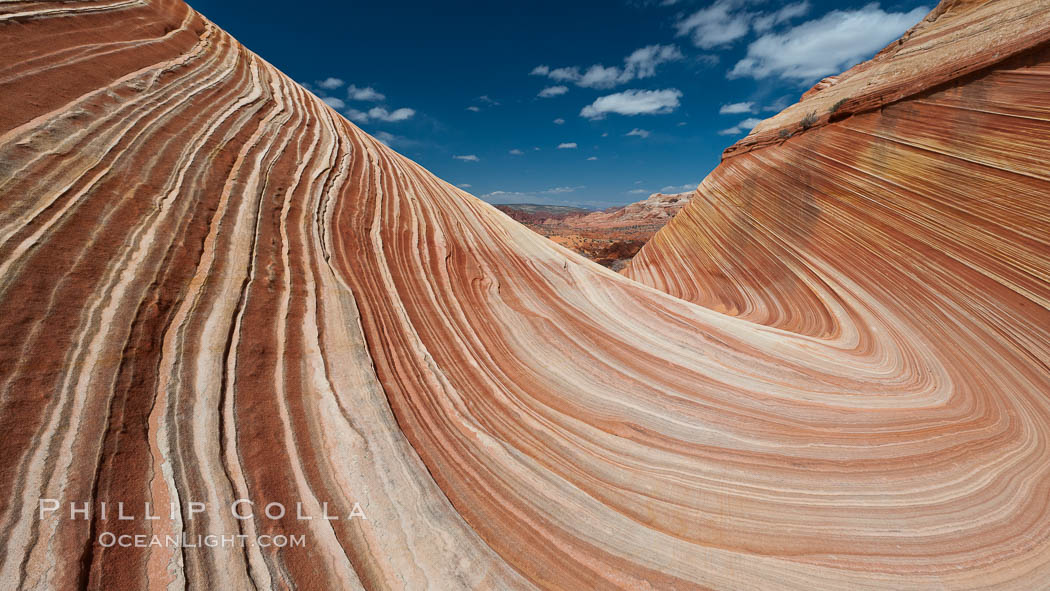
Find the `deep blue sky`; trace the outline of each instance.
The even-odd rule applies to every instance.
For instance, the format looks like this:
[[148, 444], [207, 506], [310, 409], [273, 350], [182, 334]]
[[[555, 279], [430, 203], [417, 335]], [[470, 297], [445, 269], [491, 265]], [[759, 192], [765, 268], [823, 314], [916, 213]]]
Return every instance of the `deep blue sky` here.
[[744, 135], [752, 124], [793, 101], [817, 80], [867, 58], [924, 17], [934, 0], [898, 0], [880, 3], [813, 0], [784, 3], [755, 0], [634, 0], [497, 2], [402, 2], [314, 1], [291, 10], [287, 0], [189, 0], [194, 7], [287, 74], [323, 97], [363, 128], [448, 181], [492, 202], [554, 203], [601, 207], [640, 200], [652, 192], [689, 190], [717, 165], [723, 149]]

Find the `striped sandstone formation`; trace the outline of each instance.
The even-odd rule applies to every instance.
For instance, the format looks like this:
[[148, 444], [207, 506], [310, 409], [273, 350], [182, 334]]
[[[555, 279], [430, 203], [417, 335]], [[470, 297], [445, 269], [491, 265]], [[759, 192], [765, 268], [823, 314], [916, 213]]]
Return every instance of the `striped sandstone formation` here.
[[[837, 89], [851, 88], [847, 114], [799, 129], [791, 108], [745, 140], [633, 262], [634, 282], [551, 243], [375, 141], [177, 0], [4, 1], [0, 3], [0, 298], [0, 589], [183, 589], [1038, 589], [1050, 581], [1050, 110], [1050, 7], [1046, 1], [946, 2], [877, 64], [811, 94], [801, 105], [837, 104]], [[163, 535], [305, 535], [305, 547], [102, 546], [101, 533]], [[254, 517], [241, 521], [224, 509], [194, 513], [192, 502], [226, 508], [239, 498], [254, 502]], [[103, 518], [100, 502], [124, 502], [138, 520]], [[68, 518], [69, 502], [93, 506], [88, 518]], [[63, 509], [41, 518], [39, 499], [58, 499]], [[291, 508], [278, 520], [261, 514], [271, 501]], [[164, 517], [144, 520], [147, 501]], [[295, 520], [296, 502], [312, 520]], [[357, 503], [368, 517], [349, 519]]]

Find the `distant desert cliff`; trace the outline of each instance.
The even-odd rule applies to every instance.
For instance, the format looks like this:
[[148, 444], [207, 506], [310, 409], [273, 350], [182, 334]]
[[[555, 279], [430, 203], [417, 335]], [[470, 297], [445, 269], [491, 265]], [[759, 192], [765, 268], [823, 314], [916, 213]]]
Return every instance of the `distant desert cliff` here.
[[561, 208], [526, 204], [496, 205], [498, 209], [537, 232], [613, 270], [621, 271], [646, 242], [674, 217], [690, 200], [692, 193], [669, 194], [654, 193], [648, 199], [624, 206], [612, 207], [602, 211], [590, 212], [574, 208]]

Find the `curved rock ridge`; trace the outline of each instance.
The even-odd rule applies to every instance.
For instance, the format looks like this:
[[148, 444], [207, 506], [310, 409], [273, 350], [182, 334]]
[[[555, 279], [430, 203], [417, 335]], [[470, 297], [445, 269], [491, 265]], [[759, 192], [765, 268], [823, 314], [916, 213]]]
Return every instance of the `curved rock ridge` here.
[[[646, 249], [635, 275], [683, 299], [615, 274], [544, 239], [372, 139], [179, 1], [0, 2], [0, 90], [0, 521], [0, 580], [5, 588], [604, 589], [1032, 589], [1050, 578], [1050, 281], [1045, 49], [968, 82], [726, 161]], [[100, 534], [304, 535], [302, 547], [103, 546]], [[94, 509], [85, 519], [38, 515], [39, 500], [160, 506], [164, 519], [121, 521]], [[240, 498], [255, 504], [248, 520], [191, 505], [228, 506]], [[291, 514], [267, 519], [261, 508], [275, 501]], [[314, 520], [295, 519], [296, 503]]]
[[724, 157], [779, 143], [790, 137], [858, 113], [871, 112], [890, 104], [962, 78], [1050, 41], [1050, 0], [943, 0], [926, 18], [869, 61], [862, 63], [839, 75], [826, 78], [802, 96], [802, 100], [756, 126], [746, 137], [725, 150]]

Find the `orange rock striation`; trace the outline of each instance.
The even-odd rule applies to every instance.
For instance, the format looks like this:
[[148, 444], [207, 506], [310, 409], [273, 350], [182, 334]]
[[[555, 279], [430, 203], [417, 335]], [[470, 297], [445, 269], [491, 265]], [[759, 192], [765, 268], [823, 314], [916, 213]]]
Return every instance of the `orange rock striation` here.
[[[631, 269], [634, 282], [551, 243], [372, 139], [179, 1], [0, 2], [0, 240], [0, 524], [0, 580], [5, 588], [604, 589], [1036, 589], [1050, 579], [1050, 151], [1050, 56], [1041, 36], [1050, 21], [1044, 1], [948, 2], [920, 27], [930, 51], [968, 30], [968, 55], [935, 62], [937, 88], [912, 79], [910, 97], [727, 159], [704, 183], [689, 205], [641, 251]], [[99, 535], [305, 535], [302, 547], [102, 546]], [[159, 520], [37, 515], [39, 499], [173, 508]], [[344, 519], [266, 518], [260, 508], [271, 502]], [[241, 498], [256, 504], [249, 519], [192, 505], [227, 506]], [[368, 519], [347, 519], [357, 502]]]

